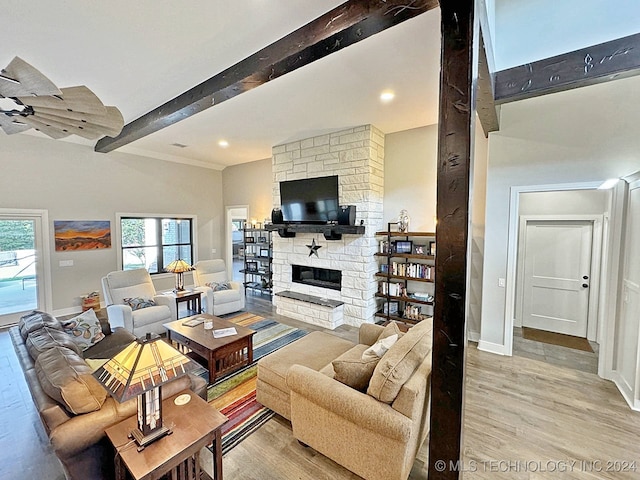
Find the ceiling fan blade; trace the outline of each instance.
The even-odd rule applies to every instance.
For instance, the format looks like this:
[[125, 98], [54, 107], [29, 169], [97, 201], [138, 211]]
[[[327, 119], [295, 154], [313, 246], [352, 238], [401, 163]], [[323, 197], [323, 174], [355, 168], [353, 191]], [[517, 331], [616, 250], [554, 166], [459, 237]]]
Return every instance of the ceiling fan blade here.
[[121, 113], [116, 107], [106, 106], [106, 114], [102, 115], [79, 112], [73, 112], [65, 111], [43, 107], [34, 107], [34, 115], [44, 119], [48, 118], [57, 121], [63, 122], [77, 127], [86, 124], [97, 126], [104, 132], [104, 135], [117, 136], [121, 131], [124, 125], [124, 119]]
[[105, 106], [95, 94], [90, 89], [85, 86], [74, 86], [76, 87], [61, 88], [62, 98], [51, 96], [27, 97], [17, 97], [24, 104], [34, 107], [42, 107], [60, 110], [89, 113], [94, 114], [105, 115], [106, 111]]
[[22, 123], [18, 123], [22, 117], [17, 117], [9, 116], [4, 114], [0, 114], [0, 126], [6, 134], [10, 134], [9, 135], [22, 132], [27, 130], [31, 128], [31, 126]]
[[0, 72], [0, 95], [7, 97], [15, 97], [37, 95], [60, 95], [61, 93], [57, 86], [39, 71], [35, 68], [20, 58], [16, 56], [7, 67]]
[[64, 138], [70, 135], [70, 132], [65, 132], [56, 128], [50, 126], [36, 119], [31, 116], [27, 116], [20, 119], [35, 129], [45, 134], [54, 139], [59, 139]]
[[86, 123], [78, 122], [58, 117], [39, 115], [35, 114], [28, 117], [26, 121], [33, 119], [41, 123], [47, 127], [52, 128], [67, 134], [75, 134], [91, 140], [100, 138], [105, 135], [104, 130], [97, 126]]

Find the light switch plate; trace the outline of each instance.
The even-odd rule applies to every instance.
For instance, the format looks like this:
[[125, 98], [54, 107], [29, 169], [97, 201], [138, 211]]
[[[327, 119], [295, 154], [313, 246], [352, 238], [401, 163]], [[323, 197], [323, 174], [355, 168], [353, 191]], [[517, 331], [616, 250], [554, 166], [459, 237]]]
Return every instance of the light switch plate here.
[[70, 267], [74, 265], [74, 261], [72, 260], [60, 260], [59, 262], [59, 266], [62, 267]]

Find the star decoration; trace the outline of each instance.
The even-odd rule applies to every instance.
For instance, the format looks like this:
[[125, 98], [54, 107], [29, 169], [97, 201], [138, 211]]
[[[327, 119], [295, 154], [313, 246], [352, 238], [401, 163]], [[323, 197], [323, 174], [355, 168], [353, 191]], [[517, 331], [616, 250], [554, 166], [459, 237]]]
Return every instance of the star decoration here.
[[319, 245], [316, 245], [315, 238], [312, 240], [312, 244], [308, 245], [305, 245], [310, 249], [309, 256], [316, 255], [314, 256], [318, 257], [318, 250], [323, 247]]

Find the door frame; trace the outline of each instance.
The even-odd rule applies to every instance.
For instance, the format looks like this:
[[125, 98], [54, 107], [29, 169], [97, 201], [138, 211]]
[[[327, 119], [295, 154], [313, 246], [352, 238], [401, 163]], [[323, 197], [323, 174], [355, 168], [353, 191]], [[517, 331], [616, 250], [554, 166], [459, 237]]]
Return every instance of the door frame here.
[[[0, 218], [7, 217], [14, 217], [38, 220], [39, 228], [34, 229], [36, 255], [39, 255], [36, 265], [37, 272], [39, 272], [41, 282], [38, 283], [38, 305], [42, 310], [52, 312], [53, 308], [51, 281], [50, 229], [49, 225], [48, 210], [38, 209], [24, 209], [0, 208]], [[3, 327], [8, 326], [9, 324], [1, 326]]]
[[589, 283], [589, 303], [587, 315], [587, 340], [599, 342], [600, 338], [598, 325], [601, 271], [603, 232], [603, 215], [519, 215], [518, 248], [516, 254], [517, 259], [516, 288], [514, 300], [514, 326], [522, 327], [523, 313], [524, 278], [524, 264], [526, 256], [525, 242], [526, 238], [526, 229], [528, 222], [540, 221], [555, 222], [564, 222], [579, 221], [591, 223], [592, 227], [591, 262], [591, 267]]
[[246, 212], [246, 220], [250, 219], [250, 214], [249, 205], [233, 205], [229, 206], [225, 206], [225, 260], [227, 271], [227, 275], [229, 279], [233, 279], [233, 258], [232, 235], [231, 225], [233, 218], [233, 210], [244, 209]]
[[513, 334], [515, 307], [517, 263], [517, 252], [519, 241], [519, 206], [521, 193], [534, 192], [566, 191], [577, 190], [588, 190], [597, 189], [602, 182], [593, 182], [539, 185], [517, 186], [512, 186], [510, 192], [507, 249], [507, 259], [505, 283], [505, 295], [504, 328], [503, 336], [504, 340], [504, 348], [503, 355], [513, 356]]

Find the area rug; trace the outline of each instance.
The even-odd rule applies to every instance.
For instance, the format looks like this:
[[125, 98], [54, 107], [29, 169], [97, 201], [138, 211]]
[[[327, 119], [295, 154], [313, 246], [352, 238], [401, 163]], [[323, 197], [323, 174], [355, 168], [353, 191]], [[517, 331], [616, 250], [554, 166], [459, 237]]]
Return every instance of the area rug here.
[[222, 451], [223, 455], [229, 451], [271, 418], [274, 413], [256, 401], [257, 361], [266, 355], [306, 335], [307, 331], [282, 324], [273, 320], [249, 313], [243, 313], [230, 318], [224, 317], [228, 321], [250, 328], [256, 332], [253, 338], [254, 355], [252, 364], [232, 374], [217, 381], [208, 387], [208, 402], [230, 419], [222, 428]]
[[588, 352], [593, 352], [593, 350], [586, 338], [577, 337], [563, 334], [556, 333], [524, 327], [523, 326], [522, 333], [523, 338], [544, 343], [561, 346]]

